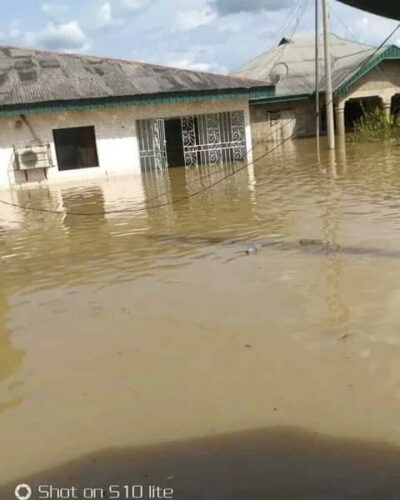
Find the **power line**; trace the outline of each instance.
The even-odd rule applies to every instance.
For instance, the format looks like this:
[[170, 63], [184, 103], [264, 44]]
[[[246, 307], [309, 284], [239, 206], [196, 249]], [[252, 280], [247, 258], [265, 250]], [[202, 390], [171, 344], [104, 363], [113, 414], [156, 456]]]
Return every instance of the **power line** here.
[[296, 34], [301, 21], [305, 12], [307, 8], [308, 2], [308, 0], [303, 0], [303, 2], [301, 8], [297, 17], [296, 22], [290, 35], [289, 38], [293, 38], [295, 34]]
[[288, 16], [278, 30], [274, 36], [274, 46], [279, 42], [284, 35], [286, 31], [294, 20], [298, 17], [298, 11], [300, 12], [301, 8], [301, 4], [302, 0], [297, 0], [297, 3], [294, 4], [294, 7], [290, 12]]
[[[23, 206], [9, 202], [0, 199], [0, 204], [6, 204], [12, 206], [18, 207], [24, 210], [36, 211], [40, 211], [47, 212], [47, 209], [35, 209], [35, 207], [31, 207]], [[165, 189], [165, 190], [150, 198], [146, 198], [142, 203], [148, 203], [152, 201], [156, 200], [170, 193], [170, 189]], [[279, 131], [286, 127], [295, 120], [294, 118], [288, 122], [290, 123], [281, 126], [276, 130], [269, 133], [265, 139], [266, 140], [271, 137]], [[215, 175], [215, 172], [209, 172], [211, 173], [202, 176], [198, 179], [195, 179], [194, 182], [202, 182], [206, 179]], [[72, 215], [74, 213], [69, 213], [62, 211], [49, 211], [49, 213]], [[248, 150], [248, 153], [253, 153], [255, 149], [254, 145], [253, 147]], [[132, 209], [124, 209], [123, 212], [130, 212]], [[89, 213], [86, 215], [98, 215], [95, 213]], [[114, 212], [113, 211], [109, 212], [104, 213], [119, 213], [119, 211]], [[253, 163], [254, 163], [259, 160], [254, 160]], [[247, 165], [251, 165], [248, 162]], [[10, 222], [16, 222], [15, 220]]]
[[[255, 59], [254, 62], [259, 59], [263, 59], [261, 63], [251, 65], [251, 70], [254, 75], [254, 71], [264, 70], [267, 65], [274, 67], [281, 61], [285, 54], [288, 44], [277, 45], [280, 41], [285, 33], [287, 34], [291, 24], [295, 21], [292, 31], [287, 35], [289, 39], [293, 38], [297, 31], [301, 20], [306, 10], [308, 0], [298, 0], [294, 10], [290, 13], [288, 18], [282, 27], [277, 31], [282, 33], [273, 44], [273, 48], [268, 52], [262, 54]], [[254, 77], [264, 79], [266, 78], [265, 74], [255, 76]]]
[[[376, 47], [374, 51], [366, 58], [362, 60], [358, 67], [354, 70], [352, 72], [353, 76], [355, 74], [364, 67], [368, 64], [368, 62], [372, 60], [375, 56], [387, 43], [390, 39], [400, 28], [400, 22], [393, 30], [378, 47]], [[342, 85], [340, 84], [344, 83], [349, 77], [348, 73], [336, 86], [337, 89], [338, 88]]]
[[[289, 15], [289, 17], [278, 31], [280, 35], [273, 44], [273, 48], [270, 53], [266, 52], [257, 57], [254, 61], [258, 59], [262, 59], [261, 63], [251, 65], [251, 71], [253, 72], [264, 68], [268, 65], [275, 66], [281, 61], [285, 54], [288, 44], [277, 45], [286, 33], [290, 41], [293, 38], [297, 32], [301, 21], [306, 11], [309, 0], [298, 0], [298, 1], [294, 8]], [[291, 31], [289, 29], [293, 21], [296, 21]]]
[[339, 22], [343, 27], [348, 36], [350, 37], [353, 42], [357, 42], [357, 41], [354, 36], [351, 29], [349, 28], [343, 18], [334, 10], [333, 5], [331, 5], [331, 9], [333, 14]]
[[[145, 199], [144, 202], [146, 203], [150, 203], [148, 202], [153, 201], [162, 197], [168, 194], [171, 190], [167, 189], [153, 197]], [[194, 182], [202, 182], [206, 179], [215, 175], [215, 172], [210, 172], [210, 173], [202, 176], [198, 179], [195, 179]], [[277, 131], [273, 131], [267, 135], [265, 139], [266, 140], [273, 136], [276, 132]], [[254, 152], [255, 148], [253, 145], [248, 151], [248, 155], [250, 152], [250, 154]], [[284, 124], [277, 129], [279, 131], [288, 126], [288, 124]], [[293, 119], [289, 121], [289, 125], [292, 121], [295, 121], [294, 117]], [[237, 161], [233, 163], [236, 165]], [[1, 199], [0, 202], [1, 204]]]
[[[219, 179], [213, 183], [186, 196], [153, 206], [130, 209], [124, 209], [95, 212], [70, 212], [62, 210], [55, 210], [37, 207], [32, 207], [16, 204], [18, 203], [9, 202], [0, 199], [0, 204], [17, 208], [24, 211], [33, 212], [46, 213], [58, 215], [89, 216], [97, 216], [118, 213], [141, 213], [165, 207], [188, 200], [216, 186], [264, 158], [281, 146], [290, 139], [292, 138], [293, 134], [292, 134], [287, 138], [282, 140], [281, 142], [271, 149], [267, 151], [252, 162], [247, 162], [242, 166]], [[280, 130], [289, 124], [282, 125], [278, 130]]]
[[367, 64], [377, 53], [377, 52], [383, 48], [383, 47], [390, 39], [400, 28], [400, 22], [394, 29], [387, 37], [375, 50], [365, 61], [363, 61], [359, 68], [358, 67], [357, 72], [362, 66]]

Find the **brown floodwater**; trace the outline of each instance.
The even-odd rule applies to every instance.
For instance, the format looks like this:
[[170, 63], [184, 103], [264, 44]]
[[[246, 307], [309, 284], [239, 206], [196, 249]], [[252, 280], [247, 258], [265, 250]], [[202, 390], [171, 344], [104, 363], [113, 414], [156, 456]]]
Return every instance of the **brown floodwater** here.
[[[380, 145], [349, 145], [334, 158], [325, 151], [318, 163], [313, 139], [287, 143], [250, 167], [196, 196], [189, 196], [230, 172], [232, 167], [195, 170], [171, 169], [165, 174], [115, 178], [34, 190], [2, 191], [0, 198], [24, 206], [71, 212], [91, 212], [93, 216], [61, 215], [0, 205], [0, 499], [14, 498], [10, 488], [17, 483], [78, 485], [141, 484], [169, 484], [178, 500], [213, 499], [354, 498], [399, 499], [400, 491], [400, 147]], [[173, 199], [182, 201], [158, 209], [153, 206]], [[254, 152], [256, 158], [265, 152], [264, 144]]]

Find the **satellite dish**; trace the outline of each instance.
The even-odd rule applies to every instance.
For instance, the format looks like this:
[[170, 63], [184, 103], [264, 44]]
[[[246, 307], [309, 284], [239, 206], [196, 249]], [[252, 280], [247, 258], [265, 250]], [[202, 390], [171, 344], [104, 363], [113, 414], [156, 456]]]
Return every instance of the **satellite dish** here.
[[271, 82], [276, 85], [280, 82], [284, 81], [287, 77], [289, 72], [289, 69], [286, 63], [280, 62], [275, 65], [271, 70], [269, 76]]

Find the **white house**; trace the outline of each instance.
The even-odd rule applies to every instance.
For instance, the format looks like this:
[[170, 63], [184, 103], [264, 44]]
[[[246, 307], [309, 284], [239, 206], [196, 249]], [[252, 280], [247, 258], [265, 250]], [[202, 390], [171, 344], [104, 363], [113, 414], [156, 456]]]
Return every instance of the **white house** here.
[[165, 168], [176, 165], [194, 165], [251, 159], [251, 137], [249, 111], [249, 100], [273, 95], [274, 88], [271, 84], [250, 79], [185, 70], [123, 60], [4, 47], [0, 47], [0, 186], [6, 186], [113, 175], [124, 173], [139, 173], [144, 170]]

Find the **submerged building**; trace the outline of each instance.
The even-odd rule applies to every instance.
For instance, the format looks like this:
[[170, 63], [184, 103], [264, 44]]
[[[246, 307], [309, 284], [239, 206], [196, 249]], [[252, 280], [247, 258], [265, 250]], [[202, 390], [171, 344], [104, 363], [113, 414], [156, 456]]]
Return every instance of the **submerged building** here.
[[0, 187], [103, 175], [108, 176], [179, 165], [189, 166], [251, 159], [251, 136], [249, 112], [249, 100], [266, 99], [274, 93], [274, 86], [268, 82], [180, 69], [124, 60], [31, 50], [9, 47], [0, 47]]
[[[316, 120], [315, 97], [316, 93], [315, 76], [315, 37], [296, 37], [292, 40], [282, 39], [278, 46], [252, 60], [233, 74], [239, 76], [271, 81], [276, 85], [276, 94], [267, 98], [256, 98], [251, 101], [251, 116], [253, 141], [277, 140], [287, 137], [301, 137], [314, 135], [316, 131]], [[344, 135], [346, 129], [367, 110], [382, 106], [387, 115], [398, 110], [400, 102], [400, 48], [394, 45], [384, 47], [378, 50], [374, 47], [347, 40], [331, 35], [331, 51], [336, 130], [339, 134]], [[322, 38], [320, 37], [320, 77], [318, 86], [321, 93], [321, 125], [323, 131], [325, 126], [325, 113], [323, 104], [325, 87]]]

